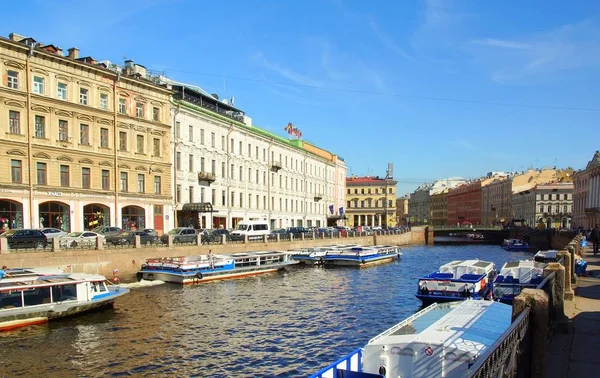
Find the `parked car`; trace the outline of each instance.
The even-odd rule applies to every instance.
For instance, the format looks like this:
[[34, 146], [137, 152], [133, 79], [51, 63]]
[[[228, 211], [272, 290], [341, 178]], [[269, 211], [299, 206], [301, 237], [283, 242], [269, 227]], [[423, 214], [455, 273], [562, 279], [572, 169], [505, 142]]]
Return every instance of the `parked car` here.
[[312, 236], [312, 231], [304, 227], [288, 227], [286, 231], [287, 234], [291, 234], [295, 237], [301, 237], [302, 234], [309, 235], [307, 234], [311, 234]]
[[45, 234], [47, 239], [50, 240], [57, 237], [64, 236], [68, 234], [67, 232], [56, 228], [52, 228], [48, 227], [49, 228], [43, 228], [39, 229], [41, 232]]
[[72, 248], [82, 246], [92, 247], [96, 245], [97, 238], [100, 237], [104, 246], [106, 243], [106, 237], [96, 232], [90, 231], [85, 231], [83, 232], [74, 232], [67, 234], [69, 235], [59, 237], [59, 243], [60, 247], [65, 248]]
[[124, 233], [122, 229], [118, 227], [106, 226], [99, 226], [95, 228], [90, 231], [95, 232], [104, 236], [105, 236], [107, 242], [109, 243], [113, 243], [113, 239], [122, 233]]
[[224, 234], [225, 236], [227, 241], [233, 240], [232, 239], [230, 232], [226, 229], [216, 229], [214, 230], [208, 231], [208, 235], [207, 236], [203, 236], [203, 242], [210, 243], [216, 243], [218, 244], [222, 242], [222, 238]]
[[150, 234], [144, 230], [137, 230], [135, 231], [125, 232], [117, 236], [112, 239], [112, 243], [116, 245], [134, 245], [135, 236], [140, 236], [140, 242], [142, 245], [156, 243], [158, 240], [158, 236]]
[[152, 236], [155, 236], [158, 240], [159, 236], [156, 230], [149, 228], [145, 228], [147, 229], [143, 229], [143, 231]]
[[187, 227], [179, 227], [172, 230], [167, 234], [161, 237], [161, 241], [166, 244], [168, 241], [168, 236], [171, 235], [173, 236], [173, 243], [193, 243], [197, 242], [197, 230], [193, 228]]
[[15, 230], [10, 230], [2, 234], [0, 237], [3, 237], [7, 239], [8, 247], [12, 249], [23, 248], [34, 248], [39, 249], [46, 248], [47, 244], [47, 239], [46, 235], [39, 230], [35, 229], [13, 229]]

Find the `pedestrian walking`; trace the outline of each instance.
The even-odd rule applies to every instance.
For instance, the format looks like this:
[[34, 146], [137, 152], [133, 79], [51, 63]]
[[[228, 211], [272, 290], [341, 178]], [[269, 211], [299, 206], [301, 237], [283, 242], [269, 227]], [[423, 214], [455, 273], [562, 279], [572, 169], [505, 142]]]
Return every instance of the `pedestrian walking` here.
[[597, 223], [594, 228], [591, 230], [590, 235], [590, 240], [592, 241], [593, 245], [593, 255], [597, 255], [599, 251], [600, 235], [600, 229]]

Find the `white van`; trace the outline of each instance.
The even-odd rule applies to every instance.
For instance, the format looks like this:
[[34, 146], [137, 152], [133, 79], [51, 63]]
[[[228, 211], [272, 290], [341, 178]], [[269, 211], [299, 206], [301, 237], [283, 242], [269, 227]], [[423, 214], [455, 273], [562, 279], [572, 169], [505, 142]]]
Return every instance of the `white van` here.
[[231, 233], [232, 238], [242, 238], [247, 235], [249, 240], [263, 238], [264, 235], [270, 234], [270, 227], [267, 221], [263, 220], [252, 220], [248, 221], [240, 221], [235, 228]]

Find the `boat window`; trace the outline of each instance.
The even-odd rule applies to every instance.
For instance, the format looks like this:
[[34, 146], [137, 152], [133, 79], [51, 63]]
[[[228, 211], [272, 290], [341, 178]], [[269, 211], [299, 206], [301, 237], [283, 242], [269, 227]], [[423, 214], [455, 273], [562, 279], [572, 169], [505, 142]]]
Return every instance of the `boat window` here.
[[102, 283], [98, 283], [99, 290], [100, 292], [104, 292], [107, 291], [106, 285], [105, 282], [100, 282]]
[[24, 291], [24, 302], [25, 306], [34, 306], [49, 303], [51, 302], [50, 298], [50, 287], [44, 287], [42, 288], [37, 288], [33, 290]]
[[61, 285], [52, 287], [52, 298], [54, 302], [59, 302], [69, 300], [77, 300], [77, 295], [76, 286], [74, 283], [69, 285]]
[[0, 310], [4, 309], [22, 307], [22, 302], [21, 291], [13, 291], [9, 292], [0, 292]]
[[92, 282], [90, 283], [91, 287], [91, 290], [94, 292], [98, 292], [97, 282], [96, 284], [96, 282]]

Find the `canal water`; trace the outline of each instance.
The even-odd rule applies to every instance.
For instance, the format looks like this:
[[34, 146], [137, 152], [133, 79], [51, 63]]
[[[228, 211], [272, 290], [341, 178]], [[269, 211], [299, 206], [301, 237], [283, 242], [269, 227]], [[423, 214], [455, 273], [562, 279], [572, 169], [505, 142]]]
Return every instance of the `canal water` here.
[[360, 270], [352, 269], [294, 268], [288, 272], [247, 279], [224, 281], [189, 287], [166, 284], [149, 287], [133, 287], [130, 294], [117, 300], [114, 309], [0, 334], [0, 376], [58, 376], [63, 377], [140, 376], [251, 377], [305, 377], [367, 342], [372, 337], [419, 310], [420, 302], [414, 296], [417, 278], [452, 260], [474, 258], [494, 261], [498, 269], [509, 259], [533, 258], [531, 253], [504, 252], [499, 246], [420, 246], [404, 248], [401, 261]]

